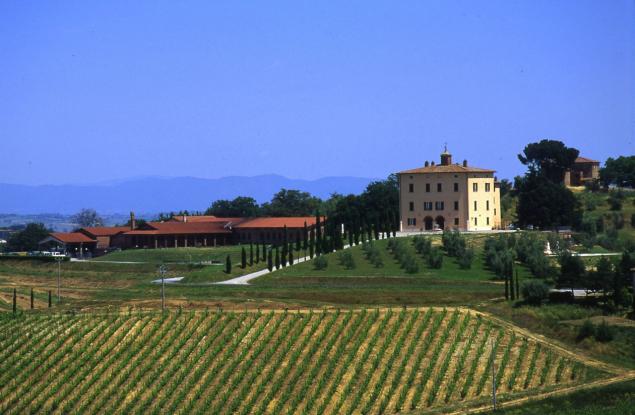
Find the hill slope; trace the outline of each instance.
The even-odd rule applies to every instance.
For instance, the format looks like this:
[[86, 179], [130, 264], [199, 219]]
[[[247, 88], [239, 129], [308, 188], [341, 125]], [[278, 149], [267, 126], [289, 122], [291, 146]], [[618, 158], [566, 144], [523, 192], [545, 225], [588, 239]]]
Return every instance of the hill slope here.
[[[301, 413], [306, 409], [313, 413], [394, 413], [416, 409], [453, 408], [487, 402], [491, 389], [491, 368], [494, 364], [499, 399], [503, 401], [518, 396], [582, 383], [603, 375], [598, 368], [586, 365], [574, 356], [478, 314], [457, 309], [384, 310], [218, 313], [164, 313], [65, 316], [37, 314], [1, 318], [0, 411], [4, 413], [46, 412], [51, 413]], [[490, 353], [493, 344], [497, 353]]]
[[134, 179], [106, 184], [88, 185], [51, 185], [33, 186], [6, 184], [0, 184], [0, 212], [29, 214], [38, 213], [74, 213], [85, 207], [95, 208], [101, 213], [125, 213], [130, 211], [145, 212], [158, 212], [177, 211], [182, 209], [195, 210], [205, 210], [216, 199], [232, 199], [238, 196], [249, 196], [254, 198], [260, 203], [271, 200], [272, 195], [282, 188], [307, 191], [316, 196], [326, 199], [333, 191], [344, 194], [353, 193], [361, 193], [373, 179], [352, 177], [327, 177], [315, 180], [290, 179], [279, 175], [262, 175], [251, 177], [234, 176], [215, 179], [207, 179], [188, 177], [166, 178], [150, 178]]

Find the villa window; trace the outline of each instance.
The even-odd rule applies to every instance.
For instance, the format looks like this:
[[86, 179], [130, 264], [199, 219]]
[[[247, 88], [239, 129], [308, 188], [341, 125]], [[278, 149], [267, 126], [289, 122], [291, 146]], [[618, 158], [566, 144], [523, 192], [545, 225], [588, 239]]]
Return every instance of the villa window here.
[[454, 210], [457, 210], [458, 212], [459, 208], [459, 203], [458, 201], [454, 201]]
[[477, 201], [474, 201], [474, 209], [476, 212], [477, 208]]
[[459, 225], [459, 218], [454, 218], [454, 225], [457, 226]]
[[425, 186], [426, 191], [425, 189], [426, 192], [430, 192], [430, 184], [428, 183], [426, 183], [426, 188]]
[[474, 226], [478, 226], [478, 220], [476, 216], [474, 219]]
[[433, 203], [431, 202], [424, 202], [424, 210], [429, 211], [433, 210]]
[[489, 201], [490, 200], [486, 201], [486, 210], [488, 210], [489, 212], [490, 206]]
[[409, 202], [409, 211], [414, 211], [414, 202]]
[[414, 192], [414, 185], [415, 184], [411, 183], [409, 185], [409, 192], [412, 193]]
[[489, 225], [490, 223], [490, 219], [488, 216], [486, 219], [486, 224]]
[[407, 225], [410, 226], [416, 226], [416, 218], [407, 218]]
[[477, 192], [478, 190], [478, 183], [473, 183], [473, 192]]
[[435, 210], [444, 210], [444, 202], [442, 201], [437, 201], [439, 202], [435, 202]]
[[454, 187], [453, 191], [454, 189], [454, 192], [458, 192], [459, 190], [459, 183], [455, 182], [453, 186]]
[[437, 192], [442, 192], [442, 183], [437, 183]]
[[485, 183], [485, 191], [488, 192], [490, 191], [490, 183]]

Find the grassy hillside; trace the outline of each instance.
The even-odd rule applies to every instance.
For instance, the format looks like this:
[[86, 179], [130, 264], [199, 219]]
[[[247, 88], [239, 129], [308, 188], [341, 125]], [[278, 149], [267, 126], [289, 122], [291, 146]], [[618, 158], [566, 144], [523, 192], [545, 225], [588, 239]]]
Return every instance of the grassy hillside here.
[[68, 315], [36, 314], [0, 317], [0, 412], [7, 413], [250, 413], [384, 413], [471, 406], [488, 402], [491, 389], [491, 370], [493, 365], [500, 401], [586, 382], [607, 375], [593, 362], [581, 360], [508, 326], [503, 326], [481, 315], [456, 309], [381, 310], [223, 313], [216, 312]]

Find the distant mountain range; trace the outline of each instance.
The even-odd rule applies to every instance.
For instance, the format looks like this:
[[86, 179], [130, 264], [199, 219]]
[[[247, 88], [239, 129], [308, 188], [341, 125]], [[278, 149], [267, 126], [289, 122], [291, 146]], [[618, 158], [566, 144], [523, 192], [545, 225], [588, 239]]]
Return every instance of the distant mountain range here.
[[251, 196], [261, 203], [271, 200], [272, 196], [282, 188], [306, 191], [321, 198], [328, 198], [334, 191], [342, 194], [361, 193], [369, 183], [377, 179], [352, 177], [327, 177], [315, 180], [290, 179], [279, 175], [261, 175], [252, 177], [231, 176], [215, 179], [208, 179], [188, 177], [165, 178], [161, 177], [137, 178], [90, 185], [45, 185], [37, 186], [6, 184], [0, 183], [0, 213], [36, 214], [49, 213], [72, 214], [83, 208], [92, 208], [103, 214], [127, 213], [131, 211], [140, 212], [166, 212], [186, 209], [192, 211], [203, 211], [214, 201], [220, 199], [232, 199], [238, 196]]

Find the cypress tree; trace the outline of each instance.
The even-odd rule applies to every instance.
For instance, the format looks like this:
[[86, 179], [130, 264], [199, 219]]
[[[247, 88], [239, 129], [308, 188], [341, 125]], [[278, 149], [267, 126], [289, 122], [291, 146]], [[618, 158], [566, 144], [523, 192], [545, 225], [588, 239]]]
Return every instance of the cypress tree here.
[[268, 251], [267, 260], [267, 267], [271, 273], [272, 269], [273, 271], [273, 264], [272, 251], [270, 250]]
[[48, 292], [48, 308], [51, 308], [52, 304], [52, 294], [50, 289]]
[[249, 264], [251, 266], [253, 266], [254, 260], [254, 254], [253, 245], [250, 241], [250, 247]]
[[511, 273], [509, 274], [510, 284], [510, 296], [512, 301], [515, 301], [516, 297], [515, 292], [514, 282], [513, 273]]
[[516, 269], [515, 270], [516, 295], [519, 300], [520, 299], [520, 295], [519, 282], [518, 270]]
[[317, 257], [321, 254], [322, 242], [321, 221], [319, 211], [319, 209], [316, 214], [315, 236], [316, 243], [315, 246], [315, 253]]
[[267, 256], [267, 246], [263, 239], [262, 246], [262, 260], [265, 261]]
[[509, 300], [509, 279], [507, 275], [505, 275], [505, 299], [508, 300]]
[[312, 239], [309, 243], [309, 255], [310, 259], [313, 259], [314, 255], [314, 243]]
[[13, 290], [13, 313], [16, 314], [17, 310], [17, 293], [15, 287]]
[[303, 236], [303, 249], [305, 252], [308, 248], [308, 243], [309, 235], [308, 228], [306, 220], [304, 223]]
[[298, 232], [296, 232], [296, 240], [295, 249], [296, 251], [300, 251], [301, 249], [301, 242], [300, 233]]
[[243, 269], [245, 269], [247, 265], [247, 260], [246, 251], [244, 247], [242, 247], [241, 252], [241, 265]]
[[34, 309], [34, 297], [33, 288], [31, 288], [30, 293], [30, 308], [33, 309]]
[[275, 249], [275, 265], [276, 269], [280, 269], [280, 259], [279, 250], [277, 246]]
[[281, 250], [281, 265], [282, 267], [286, 267], [287, 263], [288, 253], [288, 245], [285, 243], [284, 243]]
[[256, 261], [254, 262], [259, 263], [260, 261], [260, 245], [258, 244], [256, 244], [256, 252], [255, 257]]
[[310, 238], [309, 242], [310, 254], [311, 252], [310, 256], [312, 259], [315, 253], [315, 241], [316, 243], [315, 235], [315, 231], [314, 229], [310, 231]]
[[375, 222], [374, 225], [374, 232], [375, 240], [379, 240], [379, 226], [377, 222]]
[[293, 251], [290, 246], [289, 251], [289, 265], [293, 265], [294, 258], [293, 257]]
[[227, 274], [229, 274], [231, 273], [231, 269], [232, 267], [230, 255], [227, 255], [226, 258], [226, 266], [225, 270]]

